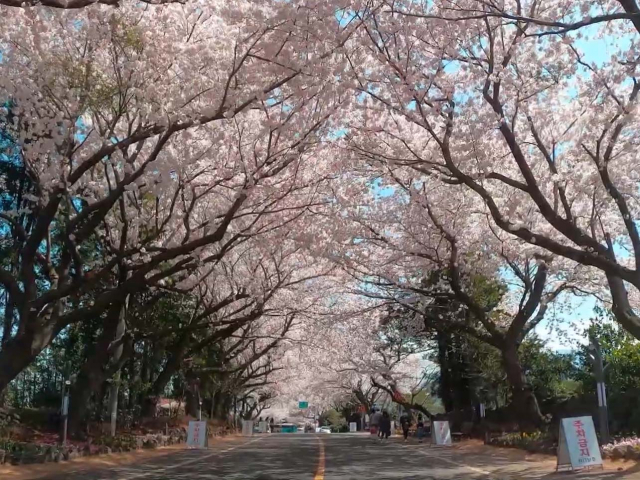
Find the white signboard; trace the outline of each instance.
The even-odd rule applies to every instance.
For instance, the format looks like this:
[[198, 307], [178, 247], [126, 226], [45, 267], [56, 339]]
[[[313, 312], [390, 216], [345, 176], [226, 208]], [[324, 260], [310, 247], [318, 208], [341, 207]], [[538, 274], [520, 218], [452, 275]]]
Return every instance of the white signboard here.
[[266, 421], [260, 421], [258, 425], [259, 425], [259, 432], [262, 433], [267, 433], [268, 429], [268, 425]]
[[448, 421], [434, 421], [431, 426], [432, 436], [432, 442], [436, 445], [445, 445], [449, 446], [452, 444], [450, 428]]
[[573, 470], [597, 466], [602, 466], [602, 459], [596, 435], [592, 417], [587, 416], [562, 419], [560, 427], [560, 436], [558, 450], [558, 461], [557, 468], [569, 468]]
[[193, 448], [205, 448], [207, 445], [207, 426], [206, 422], [202, 421], [190, 421], [189, 424], [187, 442], [187, 446]]
[[350, 422], [349, 425], [349, 429], [351, 433], [356, 432], [357, 432], [357, 426], [356, 422]]
[[243, 420], [242, 423], [242, 435], [245, 436], [252, 436], [253, 434], [253, 428], [254, 422], [251, 420]]

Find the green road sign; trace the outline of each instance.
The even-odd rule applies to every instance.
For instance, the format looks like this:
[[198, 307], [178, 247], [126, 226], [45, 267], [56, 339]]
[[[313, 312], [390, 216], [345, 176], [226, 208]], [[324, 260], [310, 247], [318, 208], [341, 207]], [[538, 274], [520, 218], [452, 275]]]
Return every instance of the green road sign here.
[[300, 401], [299, 404], [299, 409], [307, 409], [308, 407], [308, 402], [304, 401]]

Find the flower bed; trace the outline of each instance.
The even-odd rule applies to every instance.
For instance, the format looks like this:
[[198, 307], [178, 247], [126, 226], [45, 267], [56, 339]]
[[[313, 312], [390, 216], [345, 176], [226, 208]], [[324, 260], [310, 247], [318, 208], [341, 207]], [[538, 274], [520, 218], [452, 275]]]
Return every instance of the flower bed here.
[[119, 435], [115, 437], [103, 437], [98, 439], [93, 443], [73, 443], [63, 446], [52, 443], [35, 443], [14, 441], [10, 439], [0, 439], [0, 463], [10, 463], [14, 465], [65, 461], [84, 456], [107, 454], [114, 452], [125, 452], [143, 449], [151, 449], [186, 442], [186, 429], [180, 428], [171, 430], [168, 435], [158, 434], [136, 435]]
[[[541, 432], [527, 433], [511, 433], [492, 438], [488, 441], [490, 445], [509, 448], [519, 448], [534, 453], [556, 454], [557, 445], [550, 436]], [[624, 460], [629, 460], [640, 461], [640, 438], [636, 437], [631, 437], [627, 438], [622, 438], [614, 442], [600, 447], [603, 459]]]
[[620, 439], [610, 444], [605, 445], [601, 447], [602, 454], [603, 458], [612, 459], [640, 460], [640, 438], [636, 437], [629, 437]]
[[511, 433], [505, 434], [489, 439], [489, 444], [496, 446], [508, 448], [516, 448], [525, 450], [534, 453], [555, 454], [557, 446], [551, 436], [543, 432], [538, 431], [530, 433]]

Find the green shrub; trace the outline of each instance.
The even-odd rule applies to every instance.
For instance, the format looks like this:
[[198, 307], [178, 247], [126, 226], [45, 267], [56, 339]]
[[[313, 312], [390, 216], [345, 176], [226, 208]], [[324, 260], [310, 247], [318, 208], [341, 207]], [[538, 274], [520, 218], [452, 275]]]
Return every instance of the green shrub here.
[[331, 432], [334, 433], [345, 433], [349, 432], [349, 428], [348, 425], [344, 424], [339, 424], [341, 425], [335, 425], [331, 426]]
[[101, 437], [94, 442], [95, 445], [104, 446], [108, 447], [112, 449], [133, 450], [136, 448], [136, 438], [131, 435], [123, 434], [125, 435], [118, 435], [114, 437]]

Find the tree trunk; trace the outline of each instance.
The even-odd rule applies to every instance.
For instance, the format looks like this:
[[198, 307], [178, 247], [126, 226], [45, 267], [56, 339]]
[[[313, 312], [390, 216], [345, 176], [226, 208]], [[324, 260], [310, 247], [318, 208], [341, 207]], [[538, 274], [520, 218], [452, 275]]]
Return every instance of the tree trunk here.
[[5, 293], [5, 309], [3, 326], [2, 339], [0, 345], [4, 346], [5, 342], [6, 344], [11, 337], [13, 328], [14, 312], [14, 308], [12, 298], [6, 291]]
[[106, 368], [110, 355], [109, 347], [117, 336], [122, 307], [117, 304], [110, 307], [103, 325], [103, 330], [84, 364], [81, 369], [71, 390], [69, 414], [69, 432], [78, 433], [86, 415], [92, 394], [97, 391], [100, 386], [106, 379]]
[[372, 408], [371, 401], [370, 403], [366, 396], [360, 389], [353, 389], [353, 392], [356, 397], [360, 403], [365, 408], [366, 412], [370, 412]]
[[218, 390], [216, 390], [213, 394], [212, 399], [211, 418], [219, 418], [219, 412], [221, 407], [222, 399], [222, 392]]
[[184, 334], [171, 353], [164, 367], [154, 382], [151, 388], [147, 394], [143, 404], [143, 416], [155, 416], [158, 401], [164, 392], [169, 382], [173, 376], [179, 369], [186, 353], [188, 342], [188, 334]]
[[140, 373], [136, 365], [136, 356], [132, 355], [130, 359], [129, 364], [127, 368], [128, 374], [128, 382], [129, 388], [127, 400], [127, 409], [133, 412], [135, 408], [139, 389], [140, 381]]
[[117, 422], [118, 396], [119, 391], [120, 375], [119, 371], [114, 377], [112, 382], [109, 387], [109, 407], [110, 429], [110, 436], [114, 438], [116, 434]]
[[[3, 329], [2, 333], [2, 337], [0, 341], [0, 346], [4, 346], [11, 336], [12, 331], [13, 327], [13, 319], [14, 311], [12, 299], [8, 292], [5, 292], [5, 308]], [[4, 407], [6, 398], [6, 392], [0, 390], [0, 407]]]
[[441, 332], [437, 332], [436, 336], [437, 344], [437, 356], [440, 369], [440, 375], [438, 385], [438, 392], [443, 404], [445, 412], [451, 412], [454, 408], [454, 401], [452, 389], [452, 385], [451, 370], [449, 354], [451, 335]]
[[108, 385], [105, 381], [101, 385], [96, 398], [96, 406], [97, 406], [94, 417], [95, 421], [101, 422], [105, 419], [102, 417], [103, 411], [104, 413], [103, 406], [104, 406], [108, 391]]
[[141, 360], [140, 377], [140, 381], [141, 387], [138, 393], [137, 401], [140, 408], [140, 415], [145, 416], [146, 402], [148, 394], [148, 390], [142, 387], [150, 383], [150, 355], [149, 341], [144, 341], [144, 347]]
[[503, 364], [512, 395], [511, 402], [511, 407], [514, 412], [519, 423], [525, 428], [534, 427], [538, 427], [544, 423], [543, 417], [539, 407], [537, 399], [533, 391], [526, 381], [519, 358], [517, 345], [508, 345], [501, 350]]
[[[120, 311], [118, 323], [115, 335], [115, 341], [120, 343], [115, 348], [111, 354], [111, 360], [114, 365], [119, 363], [123, 360], [124, 348], [124, 338], [126, 326], [126, 315], [128, 300], [128, 298]], [[116, 437], [117, 417], [119, 386], [121, 377], [120, 369], [117, 369], [110, 387], [109, 410], [111, 426], [110, 431], [111, 437]]]
[[9, 338], [4, 342], [0, 351], [0, 393], [3, 393], [7, 386], [12, 381], [32, 363], [36, 358], [50, 343], [63, 327], [59, 325], [46, 325], [37, 325], [18, 333], [16, 336]]
[[198, 411], [199, 405], [198, 403], [199, 399], [197, 393], [191, 390], [192, 389], [187, 389], [185, 397], [185, 413], [190, 416], [194, 418], [198, 418]]
[[215, 409], [215, 417], [220, 420], [227, 420], [227, 415], [231, 408], [232, 400], [231, 394], [220, 393], [218, 397], [218, 401], [216, 402]]
[[216, 413], [215, 412], [214, 408], [216, 403], [215, 400], [215, 392], [212, 396], [211, 394], [211, 404], [209, 408], [209, 418], [213, 419], [214, 417], [212, 416]]
[[[121, 372], [119, 369], [113, 377], [109, 387], [109, 407], [108, 407], [110, 422], [110, 436], [115, 438], [117, 427], [118, 399], [120, 391]], [[122, 348], [119, 347], [120, 352], [115, 355], [118, 357], [113, 359], [116, 361], [120, 361], [122, 354]], [[122, 332], [118, 332], [122, 335], [124, 334], [124, 326]]]
[[623, 280], [619, 277], [607, 274], [607, 279], [613, 302], [612, 311], [618, 323], [626, 330], [637, 339], [640, 340], [640, 317], [634, 311], [630, 303], [627, 289]]

